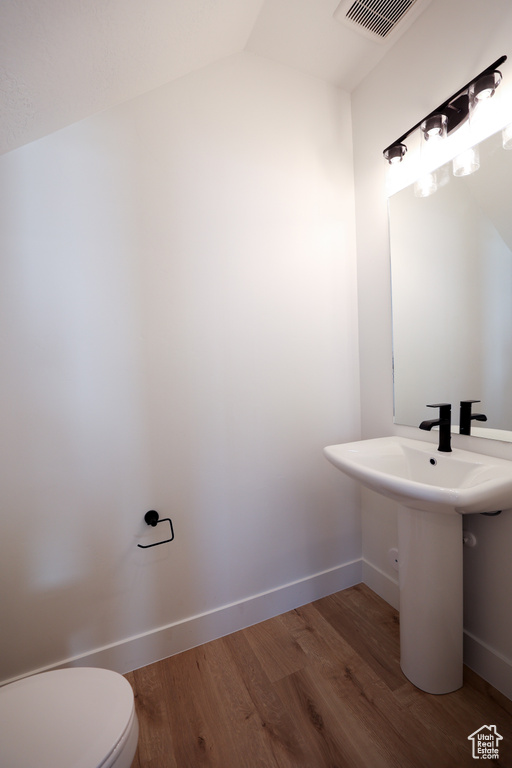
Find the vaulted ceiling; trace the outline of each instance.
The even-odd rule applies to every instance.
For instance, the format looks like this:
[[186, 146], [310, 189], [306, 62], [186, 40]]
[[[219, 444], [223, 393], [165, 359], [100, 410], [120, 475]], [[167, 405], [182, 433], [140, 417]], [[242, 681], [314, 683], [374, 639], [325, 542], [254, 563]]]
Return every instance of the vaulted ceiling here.
[[372, 41], [342, 23], [333, 16], [340, 0], [3, 0], [0, 7], [0, 152], [6, 152], [97, 112], [146, 92], [222, 58], [247, 50], [299, 69], [350, 92], [386, 53], [390, 45]]

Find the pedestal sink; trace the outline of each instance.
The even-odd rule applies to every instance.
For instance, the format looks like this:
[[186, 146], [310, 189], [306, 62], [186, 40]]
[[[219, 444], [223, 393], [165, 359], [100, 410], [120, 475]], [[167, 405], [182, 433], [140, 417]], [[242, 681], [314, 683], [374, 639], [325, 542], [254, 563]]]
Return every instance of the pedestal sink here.
[[450, 453], [440, 453], [432, 443], [396, 436], [372, 439], [326, 447], [324, 452], [329, 461], [346, 474], [358, 480], [367, 487], [401, 504], [398, 521], [401, 668], [408, 679], [425, 692], [439, 694], [451, 692], [462, 686], [463, 603], [462, 584], [462, 514], [491, 513], [512, 507], [512, 462], [454, 448]]

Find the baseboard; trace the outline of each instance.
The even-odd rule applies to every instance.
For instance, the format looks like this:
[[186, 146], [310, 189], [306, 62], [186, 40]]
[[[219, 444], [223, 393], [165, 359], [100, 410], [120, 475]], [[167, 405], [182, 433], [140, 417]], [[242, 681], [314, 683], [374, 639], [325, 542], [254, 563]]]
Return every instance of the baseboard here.
[[[358, 559], [253, 596], [156, 629], [95, 650], [85, 654], [65, 659], [56, 664], [31, 671], [30, 674], [71, 666], [101, 667], [125, 673], [247, 627], [354, 585], [362, 582], [362, 561]], [[6, 684], [27, 675], [23, 675], [1, 683]]]
[[375, 566], [363, 558], [362, 565], [363, 582], [371, 589], [397, 610], [399, 610], [399, 589], [398, 578], [394, 579]]
[[[504, 656], [469, 632], [464, 630], [464, 663], [485, 680], [510, 699], [512, 699], [512, 661]], [[364, 583], [396, 609], [399, 610], [399, 588], [398, 581], [390, 577], [370, 562], [363, 560], [362, 565], [362, 579]]]
[[512, 700], [512, 660], [506, 657], [473, 635], [473, 634], [465, 630], [464, 635], [464, 663], [508, 698]]

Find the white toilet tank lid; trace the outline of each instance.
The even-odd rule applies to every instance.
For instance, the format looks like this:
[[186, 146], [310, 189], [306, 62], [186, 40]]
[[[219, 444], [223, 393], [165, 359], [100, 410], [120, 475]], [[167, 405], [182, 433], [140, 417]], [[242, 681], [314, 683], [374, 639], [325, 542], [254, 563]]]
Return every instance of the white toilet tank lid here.
[[99, 768], [107, 763], [108, 758], [123, 737], [133, 719], [134, 707], [133, 693], [129, 682], [116, 672], [95, 668], [72, 668], [47, 672], [28, 677], [0, 688], [0, 767], [5, 768]]

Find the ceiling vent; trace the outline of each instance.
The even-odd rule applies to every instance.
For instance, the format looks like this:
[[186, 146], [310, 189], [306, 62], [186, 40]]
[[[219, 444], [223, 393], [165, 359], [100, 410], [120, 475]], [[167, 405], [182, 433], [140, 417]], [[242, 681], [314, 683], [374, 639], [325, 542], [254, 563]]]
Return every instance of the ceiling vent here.
[[383, 43], [390, 43], [402, 34], [422, 12], [430, 4], [431, 0], [342, 0], [334, 13], [334, 18], [355, 31], [376, 42]]

